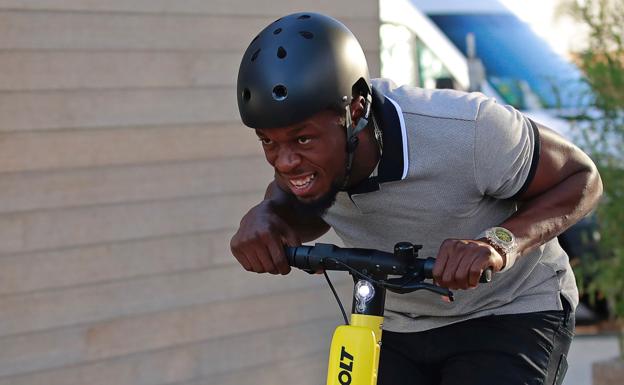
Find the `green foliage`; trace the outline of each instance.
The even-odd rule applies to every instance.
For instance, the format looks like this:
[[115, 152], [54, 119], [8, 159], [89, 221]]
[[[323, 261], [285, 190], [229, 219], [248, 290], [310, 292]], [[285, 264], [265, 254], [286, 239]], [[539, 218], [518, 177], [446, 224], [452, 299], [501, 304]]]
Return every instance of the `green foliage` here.
[[615, 317], [624, 320], [624, 201], [624, 170], [620, 168], [608, 167], [599, 167], [605, 190], [604, 197], [597, 211], [601, 237], [600, 245], [604, 258], [597, 260], [590, 260], [585, 258], [580, 276], [587, 275], [593, 278], [581, 284], [581, 289], [594, 294], [598, 293], [607, 299]]
[[604, 191], [603, 198], [597, 212], [599, 226], [601, 237], [600, 245], [605, 257], [583, 266], [580, 276], [586, 275], [592, 277], [590, 281], [579, 281], [581, 290], [594, 294], [604, 295], [611, 306], [614, 315], [620, 322], [624, 322], [624, 149], [624, 4], [622, 0], [597, 0], [573, 1], [567, 0], [565, 4], [568, 12], [584, 25], [589, 33], [588, 46], [580, 56], [579, 63], [593, 92], [593, 103], [580, 116], [584, 117], [575, 123], [583, 139], [582, 144], [598, 166], [603, 181]]

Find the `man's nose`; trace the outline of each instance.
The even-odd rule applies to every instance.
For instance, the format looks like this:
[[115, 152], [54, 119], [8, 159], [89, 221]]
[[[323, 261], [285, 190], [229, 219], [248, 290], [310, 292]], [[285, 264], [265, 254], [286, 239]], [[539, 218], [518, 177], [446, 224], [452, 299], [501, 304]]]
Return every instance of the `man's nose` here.
[[278, 153], [275, 162], [274, 167], [281, 173], [288, 173], [292, 171], [301, 164], [301, 156], [294, 151], [289, 148], [281, 148]]

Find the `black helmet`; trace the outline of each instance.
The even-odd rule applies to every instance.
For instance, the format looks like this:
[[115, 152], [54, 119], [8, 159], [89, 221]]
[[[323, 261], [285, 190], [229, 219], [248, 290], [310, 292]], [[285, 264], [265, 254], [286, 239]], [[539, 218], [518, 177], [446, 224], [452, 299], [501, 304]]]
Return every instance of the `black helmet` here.
[[329, 108], [339, 111], [344, 111], [355, 93], [366, 97], [370, 95], [370, 82], [367, 64], [362, 48], [351, 31], [338, 21], [330, 17], [316, 13], [306, 12], [292, 14], [279, 19], [268, 26], [252, 41], [244, 54], [240, 65], [237, 84], [237, 95], [239, 111], [244, 124], [253, 128], [266, 128], [287, 126], [304, 120], [321, 111]]

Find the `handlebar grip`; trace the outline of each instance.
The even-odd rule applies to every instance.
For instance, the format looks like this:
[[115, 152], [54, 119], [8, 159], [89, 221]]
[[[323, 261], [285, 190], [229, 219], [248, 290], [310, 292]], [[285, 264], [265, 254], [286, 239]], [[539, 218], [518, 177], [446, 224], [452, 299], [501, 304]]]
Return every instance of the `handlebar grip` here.
[[296, 251], [296, 247], [285, 246], [284, 248], [287, 261], [289, 265], [294, 267], [294, 258]]
[[351, 248], [341, 248], [335, 245], [329, 244], [317, 243], [313, 246], [302, 245], [295, 247], [286, 247], [285, 252], [289, 265], [304, 270], [309, 270], [316, 271], [320, 269], [342, 271], [353, 269], [363, 272], [402, 275], [406, 273], [407, 264], [405, 260], [390, 253], [373, 249]]
[[309, 246], [302, 246], [298, 247], [285, 247], [285, 252], [289, 266], [300, 268], [305, 268], [303, 265], [303, 261], [299, 261], [299, 258], [297, 258], [298, 253], [296, 252], [300, 249], [305, 250], [303, 254], [305, 254], [308, 250]]
[[[433, 270], [435, 263], [435, 258], [428, 257], [430, 258], [423, 259], [423, 264], [422, 269], [425, 279], [429, 279], [433, 278]], [[493, 267], [489, 267], [484, 270], [481, 276], [480, 275], [479, 283], [487, 283], [491, 282], [493, 273]]]
[[427, 257], [429, 258], [422, 259], [423, 263], [422, 270], [422, 275], [423, 273], [425, 279], [433, 279], [433, 271], [435, 263], [435, 258]]
[[480, 278], [479, 283], [487, 283], [491, 282], [493, 273], [493, 269], [492, 267], [488, 267], [488, 268], [484, 270]]
[[315, 271], [322, 267], [322, 258], [319, 258], [311, 253], [313, 247], [311, 246], [301, 245], [296, 247], [285, 247], [285, 252], [286, 256], [289, 266], [295, 267], [306, 271], [310, 270]]

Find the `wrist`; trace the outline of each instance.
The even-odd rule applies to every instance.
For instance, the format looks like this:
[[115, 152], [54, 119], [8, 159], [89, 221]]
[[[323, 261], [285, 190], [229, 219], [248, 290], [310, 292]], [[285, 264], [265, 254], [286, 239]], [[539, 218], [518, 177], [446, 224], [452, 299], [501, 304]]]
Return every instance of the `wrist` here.
[[503, 271], [507, 265], [507, 255], [504, 250], [503, 250], [495, 244], [491, 242], [488, 238], [484, 237], [482, 237], [477, 239], [477, 240], [486, 244], [492, 248], [501, 257], [502, 261], [502, 266], [500, 270], [498, 271]]
[[517, 255], [517, 246], [515, 237], [511, 231], [502, 227], [492, 227], [483, 231], [478, 237], [479, 240], [484, 242], [491, 246], [501, 257], [503, 261], [503, 266], [499, 272], [503, 272], [509, 269], [514, 265]]

